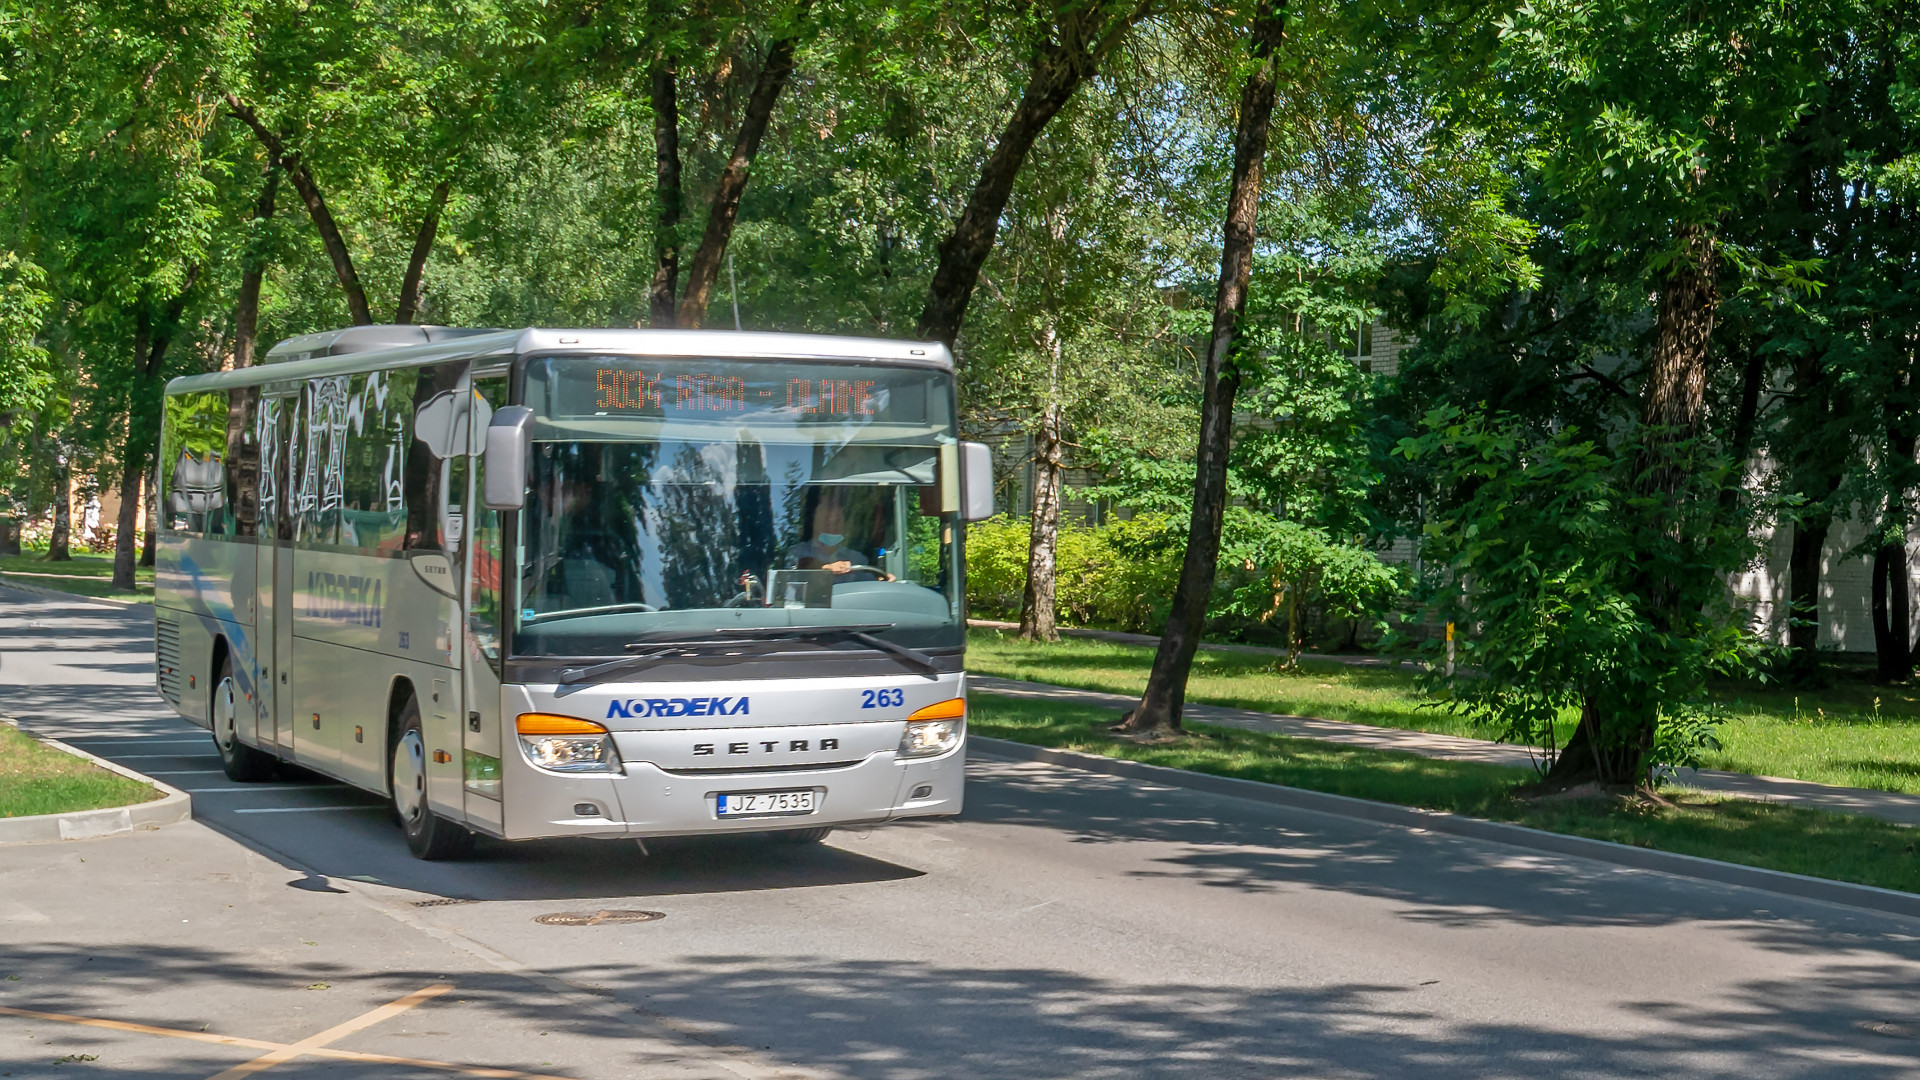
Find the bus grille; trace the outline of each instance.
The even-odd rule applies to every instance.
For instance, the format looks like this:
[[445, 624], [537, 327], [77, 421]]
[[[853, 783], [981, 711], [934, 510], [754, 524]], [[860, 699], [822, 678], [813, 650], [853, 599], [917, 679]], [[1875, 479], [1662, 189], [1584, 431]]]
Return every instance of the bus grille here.
[[156, 621], [155, 633], [156, 664], [159, 689], [165, 698], [177, 708], [180, 703], [180, 638], [178, 626], [174, 622], [162, 619]]

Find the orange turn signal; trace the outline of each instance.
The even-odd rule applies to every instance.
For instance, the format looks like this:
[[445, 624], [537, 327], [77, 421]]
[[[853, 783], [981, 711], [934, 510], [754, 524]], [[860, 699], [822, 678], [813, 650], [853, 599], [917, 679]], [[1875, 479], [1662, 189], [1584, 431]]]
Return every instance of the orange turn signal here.
[[567, 716], [539, 713], [520, 714], [516, 721], [516, 730], [523, 735], [602, 735], [608, 732], [602, 724]]
[[965, 718], [966, 702], [964, 698], [953, 698], [924, 707], [912, 713], [908, 718], [909, 722], [954, 719]]

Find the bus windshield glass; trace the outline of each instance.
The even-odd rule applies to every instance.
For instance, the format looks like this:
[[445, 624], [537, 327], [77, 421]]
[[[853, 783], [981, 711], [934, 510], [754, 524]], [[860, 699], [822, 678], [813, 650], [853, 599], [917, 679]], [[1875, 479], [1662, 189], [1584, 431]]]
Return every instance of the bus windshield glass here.
[[959, 481], [951, 376], [936, 370], [871, 364], [570, 355], [529, 360], [524, 398], [536, 416], [527, 502], [519, 532], [512, 649], [518, 656], [622, 656], [635, 641], [723, 636], [731, 628], [770, 634], [855, 626], [912, 649], [959, 647], [963, 641], [956, 573]]

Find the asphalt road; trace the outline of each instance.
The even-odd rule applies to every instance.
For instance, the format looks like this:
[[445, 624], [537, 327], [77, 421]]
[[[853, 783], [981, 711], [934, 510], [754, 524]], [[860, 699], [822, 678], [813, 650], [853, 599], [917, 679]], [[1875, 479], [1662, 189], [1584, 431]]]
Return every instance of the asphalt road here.
[[[194, 792], [197, 823], [91, 841], [0, 848], [0, 1075], [172, 1077], [449, 1075], [445, 1062], [573, 1077], [802, 1076], [867, 1078], [1234, 1077], [1920, 1077], [1920, 921], [1035, 764], [975, 760], [963, 819], [839, 835], [818, 849], [717, 841], [656, 844], [650, 858], [627, 843], [492, 844], [457, 865], [414, 862], [374, 798], [305, 777], [241, 786], [224, 781], [207, 736], [171, 717], [151, 689], [148, 614], [0, 593], [0, 712]], [[536, 915], [613, 909], [660, 911], [658, 921], [582, 926], [539, 925]], [[78, 1024], [71, 1018], [105, 1018], [166, 1031]]]

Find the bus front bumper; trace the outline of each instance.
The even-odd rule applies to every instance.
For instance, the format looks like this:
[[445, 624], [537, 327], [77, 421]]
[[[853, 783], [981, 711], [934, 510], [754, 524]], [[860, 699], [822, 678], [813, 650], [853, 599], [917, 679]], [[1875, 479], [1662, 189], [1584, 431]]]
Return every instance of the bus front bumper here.
[[[746, 833], [879, 823], [892, 820], [960, 814], [963, 805], [965, 740], [956, 748], [931, 759], [900, 759], [891, 751], [875, 752], [854, 765], [807, 770], [668, 771], [645, 761], [626, 761], [621, 775], [559, 774], [536, 768], [510, 750], [504, 765], [513, 775], [505, 784], [504, 835], [509, 840], [566, 837], [652, 837]], [[717, 810], [719, 795], [813, 791], [813, 811], [806, 813], [721, 818]]]

